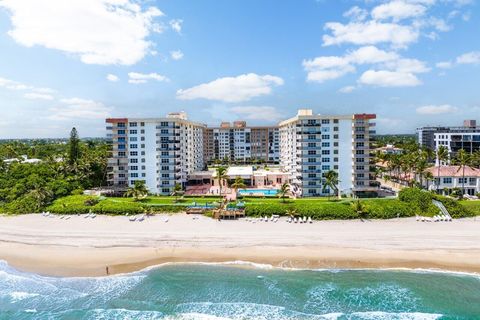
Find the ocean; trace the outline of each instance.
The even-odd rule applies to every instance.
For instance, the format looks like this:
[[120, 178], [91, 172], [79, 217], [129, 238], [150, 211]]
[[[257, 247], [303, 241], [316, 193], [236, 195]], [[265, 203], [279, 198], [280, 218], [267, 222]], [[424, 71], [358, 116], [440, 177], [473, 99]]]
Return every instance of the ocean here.
[[408, 270], [285, 270], [249, 264], [227, 265], [195, 264], [169, 264], [129, 274], [96, 278], [69, 278], [47, 277], [21, 272], [0, 261], [0, 320], [33, 319], [37, 320], [50, 319], [102, 319], [259, 319], [275, 320], [280, 319], [356, 319], [480, 319], [480, 277], [475, 275]]

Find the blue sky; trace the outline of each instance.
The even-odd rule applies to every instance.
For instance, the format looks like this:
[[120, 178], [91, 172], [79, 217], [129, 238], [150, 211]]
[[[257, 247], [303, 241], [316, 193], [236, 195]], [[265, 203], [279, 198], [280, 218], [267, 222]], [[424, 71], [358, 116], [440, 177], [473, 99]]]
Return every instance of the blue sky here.
[[382, 133], [413, 133], [416, 127], [431, 124], [456, 125], [469, 118], [480, 120], [480, 36], [480, 6], [473, 0], [227, 0], [147, 0], [143, 1], [125, 0], [0, 0], [0, 111], [0, 138], [65, 137], [72, 126], [76, 126], [82, 136], [105, 136], [104, 117], [159, 117], [170, 111], [185, 110], [191, 119], [211, 124], [226, 120], [244, 119], [254, 124], [271, 124], [294, 115], [297, 108], [311, 108], [323, 114], [378, 113], [377, 132]]

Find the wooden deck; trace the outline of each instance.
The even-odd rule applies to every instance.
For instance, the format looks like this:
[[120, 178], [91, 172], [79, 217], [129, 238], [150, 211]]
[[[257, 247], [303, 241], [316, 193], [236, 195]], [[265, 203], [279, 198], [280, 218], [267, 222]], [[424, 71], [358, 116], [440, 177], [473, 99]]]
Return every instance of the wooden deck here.
[[245, 211], [243, 210], [215, 210], [214, 213], [214, 218], [217, 219], [226, 219], [231, 220], [243, 217], [245, 217]]

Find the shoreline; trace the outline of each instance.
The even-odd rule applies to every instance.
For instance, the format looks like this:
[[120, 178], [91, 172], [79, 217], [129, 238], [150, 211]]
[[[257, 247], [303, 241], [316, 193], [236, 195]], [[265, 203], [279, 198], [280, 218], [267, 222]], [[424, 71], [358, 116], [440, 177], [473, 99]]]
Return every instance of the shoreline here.
[[364, 222], [356, 221], [321, 221], [308, 225], [289, 224], [284, 221], [254, 224], [244, 221], [218, 221], [202, 217], [193, 221], [191, 216], [181, 214], [169, 216], [169, 222], [164, 222], [165, 215], [151, 217], [140, 223], [129, 222], [125, 217], [98, 217], [92, 220], [74, 216], [69, 220], [31, 215], [8, 217], [0, 217], [0, 258], [18, 270], [51, 276], [105, 276], [108, 265], [110, 275], [135, 272], [167, 263], [211, 263], [232, 265], [236, 261], [282, 268], [305, 269], [393, 269], [426, 270], [452, 272], [480, 273], [480, 222], [475, 219], [463, 219], [448, 223], [422, 223], [410, 218]]

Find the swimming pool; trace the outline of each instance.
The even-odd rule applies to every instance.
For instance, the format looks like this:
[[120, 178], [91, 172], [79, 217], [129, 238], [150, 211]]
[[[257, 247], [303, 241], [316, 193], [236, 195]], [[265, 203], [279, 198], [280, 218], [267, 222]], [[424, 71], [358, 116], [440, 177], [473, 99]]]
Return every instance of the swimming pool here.
[[275, 196], [278, 194], [278, 190], [276, 189], [242, 189], [238, 191], [240, 195], [258, 195], [271, 196]]

